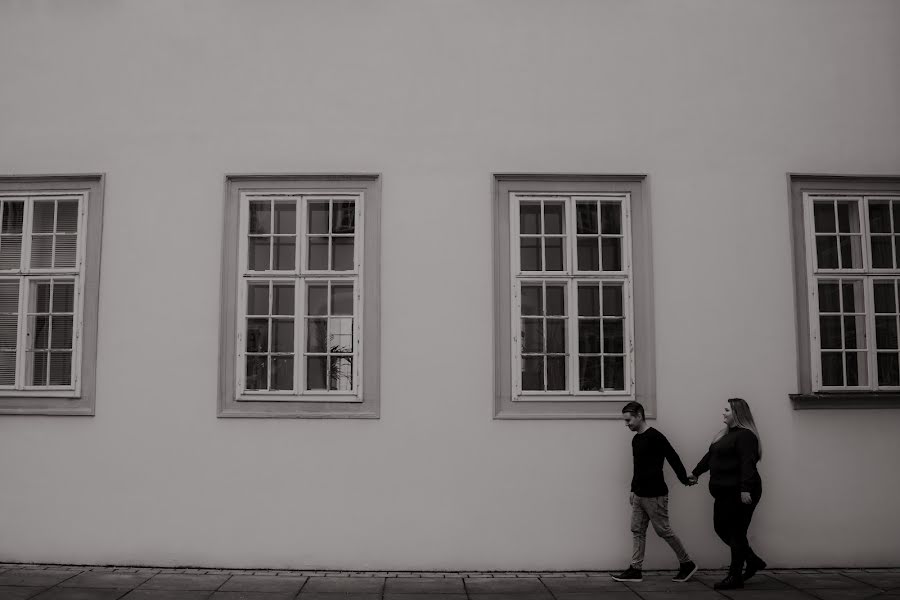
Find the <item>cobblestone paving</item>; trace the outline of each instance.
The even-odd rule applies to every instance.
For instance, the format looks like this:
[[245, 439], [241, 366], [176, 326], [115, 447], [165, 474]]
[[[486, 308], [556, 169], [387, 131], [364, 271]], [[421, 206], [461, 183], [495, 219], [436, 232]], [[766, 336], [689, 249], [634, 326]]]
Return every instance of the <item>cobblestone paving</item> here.
[[612, 581], [610, 572], [598, 571], [544, 572], [479, 572], [259, 570], [52, 565], [0, 563], [0, 600], [423, 600], [619, 600], [704, 600], [709, 599], [752, 600], [900, 600], [900, 568], [767, 570], [750, 580], [742, 590], [719, 592], [711, 587], [725, 575], [723, 570], [700, 570], [689, 583], [671, 582], [674, 571], [644, 571], [644, 582], [627, 584]]

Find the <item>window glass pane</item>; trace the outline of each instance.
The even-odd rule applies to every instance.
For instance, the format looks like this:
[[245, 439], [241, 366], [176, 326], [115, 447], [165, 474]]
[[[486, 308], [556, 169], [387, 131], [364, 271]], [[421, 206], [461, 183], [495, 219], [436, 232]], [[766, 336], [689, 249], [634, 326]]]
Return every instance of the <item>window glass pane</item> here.
[[844, 317], [844, 348], [849, 349], [862, 349], [866, 348], [866, 342], [865, 317]]
[[297, 218], [296, 209], [296, 202], [290, 202], [280, 201], [274, 203], [274, 207], [275, 233], [280, 234], [295, 234]]
[[59, 313], [74, 312], [74, 283], [69, 283], [56, 281], [53, 285], [53, 312]]
[[624, 373], [624, 357], [620, 356], [603, 356], [603, 363], [604, 386], [606, 389], [619, 390], [624, 390], [625, 386]]
[[819, 308], [820, 312], [840, 312], [840, 304], [839, 285], [835, 282], [820, 282], [818, 286]]
[[547, 369], [547, 390], [566, 390], [566, 361], [565, 357], [559, 356], [549, 356], [546, 361]]
[[893, 231], [896, 233], [900, 232], [900, 202], [894, 201], [892, 203]]
[[532, 237], [522, 237], [520, 241], [520, 266], [522, 271], [538, 271], [542, 270], [541, 252], [541, 239]]
[[331, 290], [331, 315], [353, 315], [353, 285], [332, 285]]
[[58, 315], [51, 316], [51, 349], [63, 349], [72, 350], [73, 326], [73, 316], [69, 315], [62, 316]]
[[267, 367], [267, 360], [266, 356], [247, 356], [246, 365], [245, 388], [249, 390], [264, 390], [268, 388]]
[[34, 302], [34, 312], [43, 313], [50, 313], [50, 282], [41, 282], [39, 283], [33, 283], [33, 289], [32, 287]]
[[49, 201], [35, 201], [33, 205], [32, 228], [32, 233], [50, 233], [54, 232], [55, 206], [55, 202], [51, 200]]
[[621, 204], [617, 202], [602, 202], [600, 207], [601, 215], [601, 233], [606, 234], [622, 234], [621, 221]]
[[249, 253], [248, 260], [248, 269], [252, 271], [264, 271], [269, 270], [270, 246], [270, 242], [271, 238], [265, 237], [251, 237], [248, 241], [248, 249]]
[[309, 248], [308, 255], [308, 264], [307, 268], [311, 270], [328, 270], [328, 237], [310, 237], [308, 241]]
[[31, 331], [30, 332], [32, 339], [32, 348], [40, 350], [49, 348], [49, 332], [50, 316], [39, 315], [30, 317], [29, 322]]
[[564, 238], [549, 238], [544, 238], [545, 248], [545, 253], [546, 265], [545, 270], [550, 271], [560, 271], [564, 270], [564, 252], [563, 248]]
[[544, 361], [543, 357], [522, 357], [522, 390], [544, 390], [544, 375], [543, 371], [544, 365]]
[[352, 357], [336, 357], [332, 356], [330, 359], [329, 389], [333, 390], [346, 391], [352, 390]]
[[273, 291], [274, 292], [273, 301], [272, 314], [279, 315], [294, 315], [295, 309], [295, 301], [294, 297], [295, 293], [293, 284], [273, 284]]
[[77, 232], [78, 222], [78, 201], [70, 201], [62, 200], [57, 202], [56, 232], [64, 232], [73, 233]]
[[603, 353], [624, 353], [624, 321], [620, 319], [603, 319]]
[[833, 202], [829, 201], [824, 201], [820, 202], [814, 202], [814, 214], [815, 232], [820, 233], [829, 233], [836, 232], [836, 225]]
[[326, 340], [327, 324], [326, 319], [307, 319], [307, 352], [322, 353], [327, 352]]
[[861, 236], [840, 236], [839, 239], [840, 262], [841, 268], [862, 268], [861, 240]]
[[863, 286], [861, 281], [842, 282], [843, 302], [843, 313], [860, 313], [864, 312]]
[[900, 361], [898, 361], [898, 354], [894, 353], [877, 353], [877, 360], [878, 382], [879, 386], [896, 386], [900, 385]]
[[306, 375], [307, 383], [306, 390], [325, 390], [326, 388], [327, 357], [323, 356], [317, 356], [315, 357], [307, 357], [307, 366]]
[[520, 205], [520, 234], [541, 234], [540, 217], [540, 203], [534, 203], [522, 202]]
[[0, 351], [0, 385], [10, 386], [15, 384], [16, 366], [16, 353], [8, 351]]
[[622, 271], [621, 238], [607, 238], [605, 237], [601, 239], [601, 247], [602, 267], [603, 271]]
[[55, 238], [55, 246], [54, 267], [61, 268], [70, 268], [75, 266], [76, 262], [77, 238], [75, 235], [67, 234], [58, 234], [54, 236]]
[[269, 287], [268, 283], [263, 284], [255, 283], [248, 284], [247, 307], [247, 315], [265, 315], [269, 314]]
[[353, 318], [330, 318], [330, 328], [328, 346], [331, 353], [351, 353], [353, 350]]
[[355, 229], [355, 203], [352, 201], [335, 201], [333, 204], [333, 216], [332, 233], [346, 233], [344, 234], [354, 233]]
[[251, 201], [249, 204], [249, 234], [268, 234], [272, 233], [271, 228], [271, 222], [272, 218], [270, 201]]
[[853, 232], [855, 233], [860, 231], [859, 226], [859, 212], [858, 208], [859, 204], [856, 202], [850, 202], [840, 201], [837, 203], [838, 223], [838, 231], [844, 233]]
[[0, 314], [0, 349], [16, 350], [17, 346], [18, 320], [18, 316], [14, 314]]
[[71, 385], [72, 356], [71, 352], [50, 352], [49, 379], [49, 385]]
[[873, 268], [893, 268], [893, 262], [894, 254], [892, 246], [891, 236], [881, 235], [872, 235], [871, 240], [872, 264]]
[[354, 238], [350, 237], [338, 237], [332, 239], [332, 255], [333, 263], [332, 270], [339, 271], [354, 270]]
[[873, 233], [891, 233], [890, 202], [876, 202], [874, 201], [869, 203], [869, 215], [870, 231]]
[[2, 233], [5, 234], [17, 233], [21, 234], [23, 230], [24, 212], [24, 201], [3, 201], [3, 208]]
[[593, 201], [588, 202], [576, 202], [576, 233], [581, 234], [594, 234], [598, 233], [598, 216], [597, 203]]
[[31, 267], [36, 268], [50, 268], [52, 265], [53, 243], [53, 235], [36, 235], [32, 237], [31, 260]]
[[268, 319], [251, 318], [247, 320], [247, 339], [246, 352], [268, 352]]
[[579, 319], [578, 329], [579, 331], [579, 353], [585, 354], [601, 352], [601, 321], [597, 319]]
[[521, 325], [521, 349], [522, 353], [539, 353], [544, 352], [543, 319], [527, 319], [523, 318]]
[[0, 281], [0, 313], [8, 313], [14, 315], [18, 313], [18, 305], [19, 285], [18, 281]]
[[821, 357], [822, 377], [823, 385], [828, 386], [840, 386], [844, 385], [843, 370], [843, 365], [842, 354], [839, 352], [822, 352]]
[[821, 269], [834, 269], [838, 268], [837, 236], [816, 236], [817, 267]]
[[579, 389], [582, 391], [602, 391], [602, 377], [601, 358], [597, 356], [579, 357]]
[[293, 390], [293, 367], [294, 361], [293, 357], [281, 356], [272, 356], [272, 376], [271, 389], [276, 390]]
[[600, 316], [600, 297], [598, 285], [578, 285], [578, 316]]
[[309, 284], [307, 291], [307, 315], [328, 315], [327, 284]]
[[329, 202], [310, 202], [308, 206], [308, 224], [307, 222], [308, 233], [315, 234], [325, 234], [329, 233]]
[[273, 239], [274, 243], [274, 270], [294, 270], [295, 266], [296, 246], [294, 237], [287, 236], [283, 237], [276, 237]]
[[523, 284], [521, 288], [521, 307], [522, 315], [543, 315], [542, 292], [540, 285], [525, 285]]
[[564, 233], [564, 204], [555, 202], [545, 202], [544, 207], [544, 234], [560, 234]]
[[845, 354], [846, 372], [846, 385], [851, 386], [868, 386], [866, 356], [866, 352], [850, 352]]
[[0, 235], [0, 269], [17, 269], [21, 267], [21, 253], [22, 239], [20, 235]]
[[546, 352], [551, 353], [566, 353], [566, 338], [565, 334], [566, 328], [566, 321], [563, 319], [547, 319], [546, 325], [547, 327], [547, 334], [546, 343], [547, 345]]
[[595, 271], [599, 270], [599, 246], [597, 238], [580, 238], [577, 242], [577, 253], [578, 263], [577, 268], [581, 271]]
[[895, 316], [877, 316], [875, 319], [876, 347], [879, 349], [898, 349], [898, 342], [897, 319]]
[[271, 352], [277, 352], [290, 353], [294, 352], [294, 319], [274, 319], [272, 322], [272, 343]]
[[841, 349], [841, 326], [840, 317], [836, 316], [820, 316], [820, 342], [821, 348], [830, 349]]
[[892, 236], [894, 245], [894, 257], [896, 265], [900, 265], [900, 236]]
[[603, 316], [623, 316], [623, 287], [619, 284], [603, 284]]
[[[876, 313], [896, 313], [896, 307], [895, 286], [893, 282], [876, 281], [873, 285], [874, 289], [874, 309]], [[820, 303], [820, 311], [821, 309], [821, 301]], [[820, 291], [822, 286], [820, 285]]]
[[32, 370], [31, 385], [36, 386], [44, 386], [48, 384], [49, 352], [34, 352], [32, 355], [32, 361], [31, 368]]
[[565, 285], [547, 285], [546, 289], [547, 305], [547, 315], [566, 315], [565, 290]]

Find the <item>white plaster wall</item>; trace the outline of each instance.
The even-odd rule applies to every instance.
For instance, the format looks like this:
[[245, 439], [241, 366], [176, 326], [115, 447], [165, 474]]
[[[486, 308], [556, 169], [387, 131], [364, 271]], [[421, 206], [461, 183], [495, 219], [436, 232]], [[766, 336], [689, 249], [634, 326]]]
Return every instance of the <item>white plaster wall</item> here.
[[[786, 172], [899, 173], [900, 159], [900, 4], [892, 0], [490, 1], [88, 1], [8, 0], [0, 4], [0, 173], [107, 173], [101, 286], [97, 412], [93, 418], [0, 417], [0, 560], [242, 567], [533, 569], [621, 568], [629, 558], [630, 433], [617, 421], [496, 421], [491, 418], [492, 369], [491, 172], [647, 173], [653, 207], [659, 426], [691, 468], [718, 427], [723, 399], [737, 394], [750, 400], [765, 443], [764, 496], [751, 530], [753, 543], [772, 566], [899, 564], [900, 411], [792, 411], [787, 395], [798, 390]], [[382, 416], [380, 420], [225, 420], [215, 418], [223, 175], [260, 172], [378, 172], [383, 174]], [[672, 523], [703, 567], [721, 566], [728, 553], [712, 532], [710, 498], [703, 487], [683, 489], [670, 474]], [[669, 549], [651, 533], [647, 568], [674, 566]]]

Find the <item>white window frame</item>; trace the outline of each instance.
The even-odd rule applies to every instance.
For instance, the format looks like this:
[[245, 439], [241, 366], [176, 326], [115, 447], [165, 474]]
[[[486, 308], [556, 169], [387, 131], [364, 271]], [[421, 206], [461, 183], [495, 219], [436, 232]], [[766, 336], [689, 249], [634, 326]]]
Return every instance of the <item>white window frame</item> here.
[[[600, 397], [625, 401], [633, 399], [634, 369], [633, 292], [631, 270], [631, 226], [630, 193], [516, 193], [510, 194], [510, 256], [512, 263], [510, 285], [512, 311], [510, 311], [512, 338], [510, 342], [512, 363], [513, 401], [590, 401]], [[620, 390], [611, 389], [600, 391], [578, 390], [578, 284], [586, 282], [601, 284], [611, 281], [621, 283], [623, 288], [624, 344], [625, 355], [624, 374], [625, 389]], [[566, 338], [567, 390], [522, 390], [522, 358], [519, 332], [521, 328], [521, 287], [523, 283], [564, 283], [566, 290]], [[577, 267], [576, 203], [580, 200], [594, 200], [598, 202], [613, 200], [621, 205], [621, 234], [617, 235], [621, 240], [622, 269], [618, 271], [581, 271]], [[542, 200], [563, 201], [565, 217], [563, 256], [563, 271], [526, 271], [521, 268], [520, 237], [520, 209], [522, 202], [533, 202]], [[544, 213], [541, 209], [542, 222]]]
[[[812, 374], [812, 392], [855, 392], [900, 391], [900, 386], [882, 386], [877, 383], [877, 351], [875, 339], [874, 281], [888, 279], [900, 279], [900, 268], [875, 268], [871, 266], [871, 235], [869, 217], [869, 203], [873, 200], [900, 201], [900, 194], [884, 193], [836, 193], [802, 192], [805, 230], [807, 287], [810, 342], [810, 363]], [[821, 365], [821, 342], [819, 316], [818, 284], [819, 280], [862, 281], [866, 329], [865, 334], [866, 347], [852, 350], [866, 352], [867, 377], [868, 385], [852, 386], [824, 386]], [[860, 222], [861, 268], [819, 268], [817, 263], [816, 240], [813, 206], [816, 200], [832, 202], [853, 202], [857, 204]], [[846, 360], [846, 350], [840, 349], [844, 365]]]

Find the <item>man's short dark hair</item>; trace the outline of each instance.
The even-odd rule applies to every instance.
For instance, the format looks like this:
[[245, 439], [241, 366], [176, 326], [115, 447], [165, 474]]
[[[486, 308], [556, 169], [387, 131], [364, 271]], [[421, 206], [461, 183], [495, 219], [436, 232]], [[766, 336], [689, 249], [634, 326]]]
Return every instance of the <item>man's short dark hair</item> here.
[[640, 403], [633, 401], [629, 402], [623, 407], [622, 412], [623, 414], [627, 413], [631, 413], [635, 415], [639, 415], [641, 419], [645, 420], [645, 416], [644, 407]]

